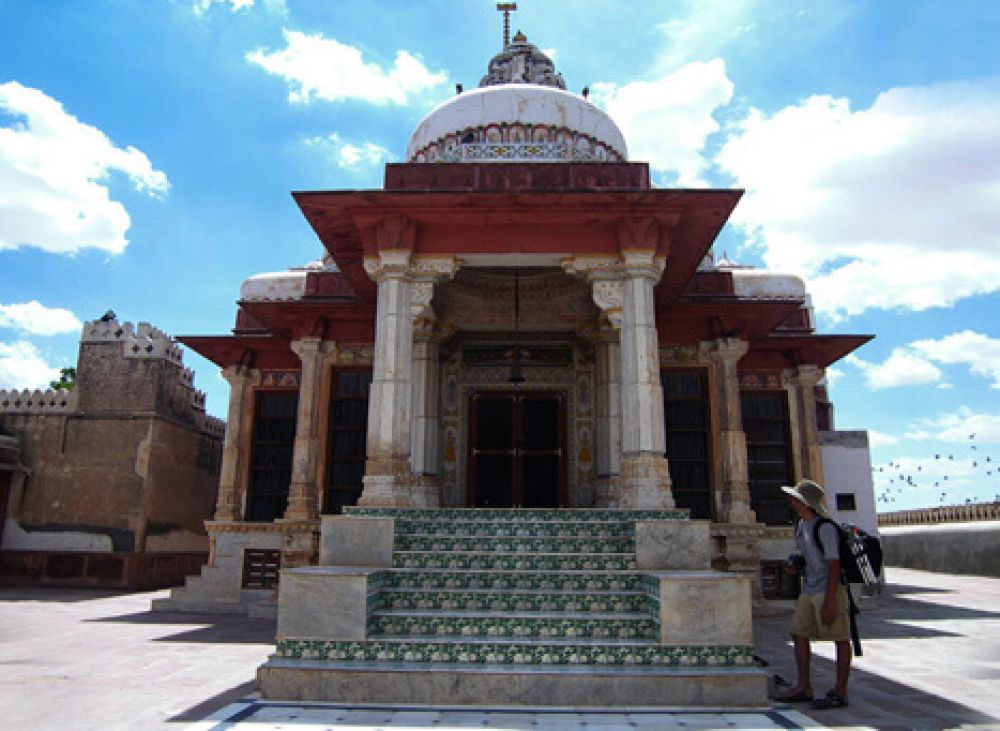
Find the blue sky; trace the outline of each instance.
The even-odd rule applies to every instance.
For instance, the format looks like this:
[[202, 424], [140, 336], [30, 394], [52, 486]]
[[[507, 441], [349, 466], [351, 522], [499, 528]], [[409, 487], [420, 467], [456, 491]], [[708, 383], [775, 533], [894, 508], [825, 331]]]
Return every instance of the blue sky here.
[[[998, 498], [1000, 494], [1000, 88], [1000, 7], [995, 2], [674, 0], [623, 3], [615, 0], [523, 0], [511, 23], [553, 56], [571, 91], [586, 86], [623, 128], [633, 160], [649, 161], [658, 185], [742, 187], [748, 191], [717, 246], [732, 259], [800, 274], [808, 280], [821, 331], [877, 334], [877, 339], [829, 372], [838, 428], [870, 428], [881, 510]], [[312, 0], [0, 0], [0, 388], [43, 386], [75, 358], [80, 325], [112, 308], [128, 321], [148, 321], [172, 334], [220, 334], [231, 329], [241, 280], [252, 274], [295, 266], [319, 258], [321, 247], [288, 193], [293, 190], [380, 187], [382, 164], [402, 158], [410, 131], [429, 109], [452, 94], [456, 81], [474, 87], [500, 44], [500, 19], [489, 0], [322, 2]], [[186, 351], [211, 412], [224, 416], [229, 392], [214, 366]]]

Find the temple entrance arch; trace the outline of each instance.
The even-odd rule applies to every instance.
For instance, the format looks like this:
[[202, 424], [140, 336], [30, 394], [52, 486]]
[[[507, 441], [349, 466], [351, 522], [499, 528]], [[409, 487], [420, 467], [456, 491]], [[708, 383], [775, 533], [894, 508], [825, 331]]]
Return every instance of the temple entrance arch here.
[[469, 400], [470, 434], [467, 462], [468, 468], [468, 504], [472, 507], [497, 508], [558, 508], [566, 505], [566, 412], [564, 394], [554, 391], [484, 391], [474, 391]]

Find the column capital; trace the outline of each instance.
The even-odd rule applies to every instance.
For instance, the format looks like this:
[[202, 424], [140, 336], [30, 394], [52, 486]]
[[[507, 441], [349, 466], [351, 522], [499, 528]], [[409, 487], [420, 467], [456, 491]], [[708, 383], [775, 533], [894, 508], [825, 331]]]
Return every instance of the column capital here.
[[380, 251], [377, 257], [365, 257], [363, 262], [366, 273], [375, 281], [386, 279], [403, 279], [413, 282], [434, 283], [452, 280], [463, 263], [461, 259], [453, 256], [414, 256], [409, 249], [385, 249]]
[[258, 385], [261, 372], [257, 369], [251, 368], [241, 364], [237, 364], [221, 369], [220, 374], [231, 386], [235, 386], [242, 381], [249, 380], [252, 385]]
[[707, 341], [701, 341], [700, 348], [703, 355], [714, 360], [729, 361], [736, 362], [748, 352], [749, 344], [747, 341], [737, 337], [725, 337]]
[[825, 370], [815, 365], [801, 365], [797, 367], [797, 380], [799, 385], [806, 387], [814, 386], [825, 376]]

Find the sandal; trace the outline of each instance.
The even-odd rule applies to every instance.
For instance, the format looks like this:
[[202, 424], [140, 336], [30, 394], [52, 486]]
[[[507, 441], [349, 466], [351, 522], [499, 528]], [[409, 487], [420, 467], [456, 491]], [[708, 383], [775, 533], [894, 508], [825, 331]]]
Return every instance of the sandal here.
[[845, 707], [849, 705], [847, 699], [841, 696], [835, 690], [830, 690], [824, 698], [813, 700], [812, 707], [817, 710], [823, 710], [835, 708]]
[[782, 702], [815, 702], [813, 694], [811, 692], [803, 691], [798, 691], [793, 693], [787, 693], [776, 697], [775, 700]]

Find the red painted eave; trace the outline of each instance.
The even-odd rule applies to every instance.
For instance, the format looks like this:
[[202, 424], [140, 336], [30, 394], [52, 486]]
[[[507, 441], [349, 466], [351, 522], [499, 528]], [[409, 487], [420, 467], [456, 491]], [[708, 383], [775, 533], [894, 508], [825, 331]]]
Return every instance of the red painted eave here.
[[739, 369], [779, 369], [796, 367], [800, 365], [815, 365], [822, 368], [826, 368], [873, 339], [875, 335], [802, 335], [780, 334], [751, 340], [749, 352], [739, 361]]
[[375, 330], [375, 309], [371, 303], [346, 302], [341, 300], [322, 298], [313, 298], [308, 300], [288, 301], [240, 301], [239, 306], [275, 336], [293, 339], [309, 336], [319, 336], [331, 340], [350, 342], [374, 342]]
[[186, 346], [222, 368], [243, 364], [249, 367], [269, 369], [298, 369], [300, 365], [299, 359], [290, 349], [288, 339], [264, 335], [221, 335], [217, 336], [181, 336], [176, 339]]
[[737, 337], [750, 340], [762, 338], [771, 332], [802, 305], [802, 300], [795, 299], [781, 300], [749, 300], [732, 297], [683, 297], [672, 305], [657, 307], [656, 316], [659, 340], [663, 343], [682, 344], [724, 337]]

